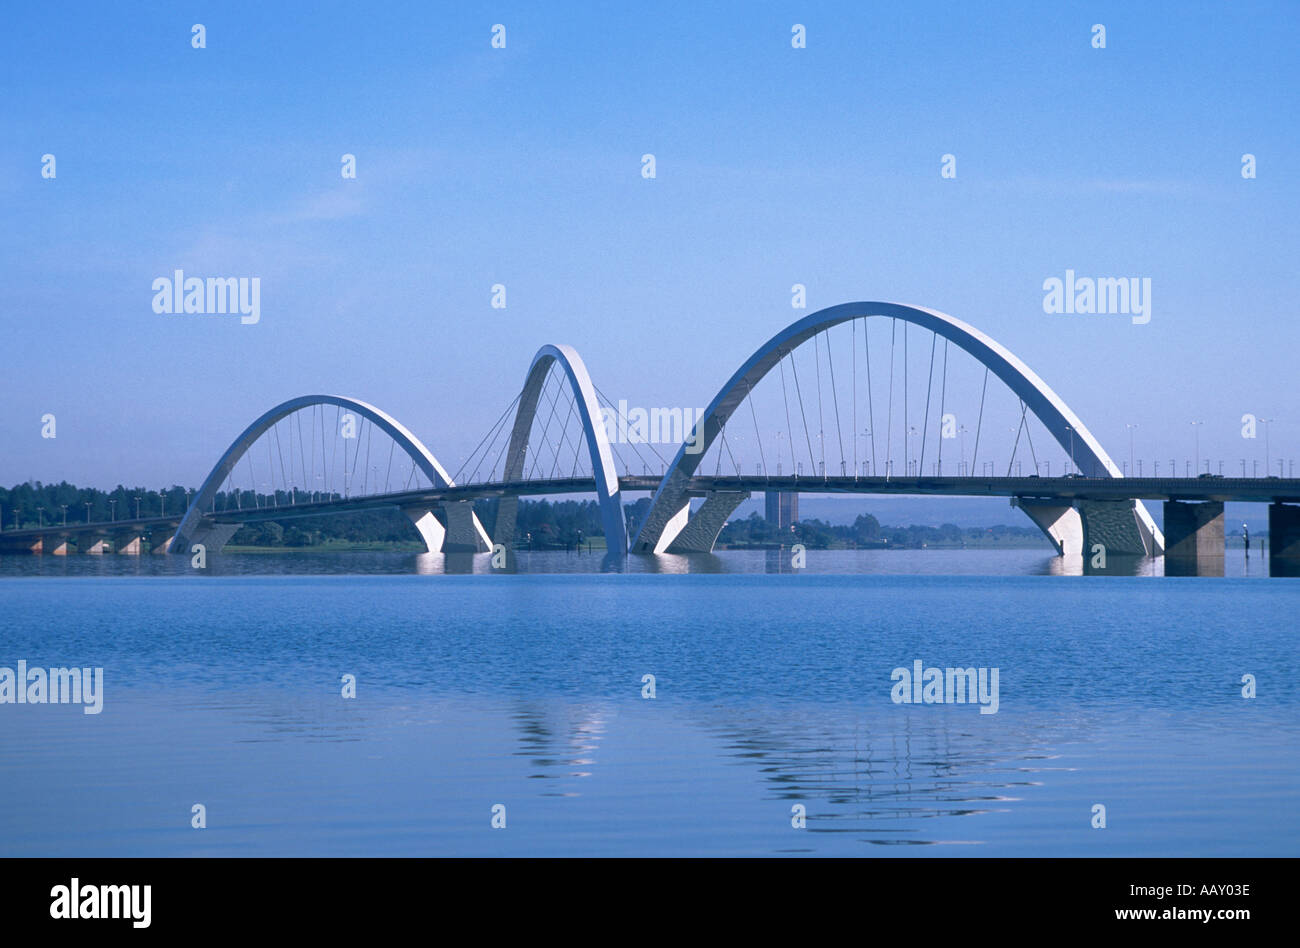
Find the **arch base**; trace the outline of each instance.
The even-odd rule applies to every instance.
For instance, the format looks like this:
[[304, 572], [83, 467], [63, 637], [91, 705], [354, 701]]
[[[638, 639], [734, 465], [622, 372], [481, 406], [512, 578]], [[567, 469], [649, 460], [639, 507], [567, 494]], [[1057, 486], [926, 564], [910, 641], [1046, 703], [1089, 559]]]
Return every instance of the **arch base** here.
[[711, 552], [721, 531], [736, 508], [751, 496], [749, 492], [710, 492], [701, 506], [688, 520], [683, 528], [668, 547], [666, 552], [675, 554], [688, 553], [706, 553]]

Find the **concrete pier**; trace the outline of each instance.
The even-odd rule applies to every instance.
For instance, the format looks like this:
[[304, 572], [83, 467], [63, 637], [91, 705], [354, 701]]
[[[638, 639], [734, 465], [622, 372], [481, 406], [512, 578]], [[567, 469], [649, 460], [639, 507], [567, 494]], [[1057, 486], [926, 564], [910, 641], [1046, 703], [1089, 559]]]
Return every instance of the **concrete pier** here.
[[75, 541], [77, 546], [77, 550], [80, 554], [101, 555], [112, 551], [107, 536], [101, 532], [95, 531], [76, 535]]
[[441, 553], [446, 534], [446, 528], [437, 518], [432, 510], [424, 507], [402, 508], [402, 512], [410, 519], [425, 543], [427, 552], [432, 553]]
[[117, 534], [112, 541], [116, 553], [123, 555], [142, 555], [144, 539], [140, 531], [130, 531]]
[[65, 556], [69, 555], [69, 545], [71, 541], [71, 536], [64, 534], [57, 535], [51, 534], [47, 534], [41, 538], [42, 549], [42, 553], [46, 555]]
[[162, 554], [168, 552], [174, 538], [175, 528], [169, 527], [159, 527], [151, 530], [150, 535], [150, 552], [156, 554]]
[[1055, 545], [1059, 555], [1072, 557], [1081, 555], [1083, 548], [1084, 531], [1081, 516], [1072, 504], [1043, 502], [1039, 503], [1013, 497], [1010, 504], [1022, 509]]
[[730, 516], [738, 506], [751, 496], [749, 492], [743, 491], [726, 492], [716, 491], [707, 494], [704, 502], [668, 547], [667, 552], [676, 554], [696, 552], [706, 553], [711, 552], [718, 536]]
[[28, 537], [11, 538], [0, 534], [0, 553], [13, 553], [38, 554], [42, 552], [42, 542], [40, 538]]
[[474, 513], [472, 501], [445, 503], [438, 512], [426, 507], [402, 508], [403, 512], [412, 522], [424, 541], [429, 553], [483, 553], [492, 549], [491, 542]]
[[1165, 576], [1224, 576], [1225, 533], [1224, 528], [1224, 505], [1220, 502], [1194, 502], [1166, 501], [1163, 506], [1164, 516], [1164, 534], [1166, 543]]
[[1268, 507], [1270, 576], [1293, 576], [1300, 575], [1300, 504], [1272, 503]]
[[458, 501], [443, 504], [442, 511], [446, 521], [446, 533], [443, 543], [443, 553], [482, 553], [492, 549], [492, 544], [474, 513], [472, 501]]
[[1160, 554], [1148, 530], [1144, 529], [1137, 514], [1134, 501], [1080, 500], [1075, 504], [1083, 523], [1083, 553], [1086, 558], [1092, 556], [1097, 545], [1103, 546], [1107, 557], [1124, 556], [1151, 556]]

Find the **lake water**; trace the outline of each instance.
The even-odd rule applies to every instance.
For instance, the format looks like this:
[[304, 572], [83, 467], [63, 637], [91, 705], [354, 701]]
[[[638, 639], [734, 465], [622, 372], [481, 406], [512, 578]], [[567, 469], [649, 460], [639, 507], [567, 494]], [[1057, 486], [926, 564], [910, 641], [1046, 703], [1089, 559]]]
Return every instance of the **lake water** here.
[[[1057, 559], [1035, 550], [809, 553], [809, 570], [791, 574], [787, 554], [725, 553], [705, 558], [630, 559], [625, 573], [603, 573], [599, 556], [522, 554], [511, 575], [493, 575], [485, 557], [454, 560], [393, 554], [214, 556], [201, 574], [179, 557], [0, 557], [0, 666], [102, 666], [103, 713], [87, 716], [78, 705], [0, 705], [0, 855], [854, 855], [1300, 855], [1300, 653], [1295, 632], [1300, 580], [1262, 578], [1263, 560], [1229, 556], [1224, 578], [1123, 577], [1061, 576]], [[894, 704], [891, 672], [913, 665], [998, 668], [998, 712], [982, 715], [978, 704]], [[207, 829], [191, 828], [193, 804], [206, 806]], [[341, 697], [342, 675], [356, 675], [356, 698]], [[1092, 828], [1094, 804], [1106, 806], [1106, 829]], [[1256, 676], [1257, 697], [1242, 697], [1244, 674]], [[506, 828], [492, 828], [494, 805], [505, 806]], [[804, 828], [791, 826], [796, 804], [807, 812]], [[644, 676], [654, 675], [655, 697], [643, 698]]]

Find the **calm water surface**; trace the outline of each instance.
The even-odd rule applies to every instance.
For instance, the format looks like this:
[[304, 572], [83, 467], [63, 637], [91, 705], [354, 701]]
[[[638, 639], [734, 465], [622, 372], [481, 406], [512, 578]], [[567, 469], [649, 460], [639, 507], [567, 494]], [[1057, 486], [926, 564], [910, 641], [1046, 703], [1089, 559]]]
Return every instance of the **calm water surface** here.
[[[0, 557], [0, 666], [103, 666], [104, 712], [85, 716], [77, 706], [0, 705], [0, 855], [1300, 855], [1300, 660], [1295, 633], [1300, 581], [1261, 578], [1262, 561], [1229, 557], [1225, 578], [1162, 578], [1140, 564], [1132, 577], [1059, 576], [1060, 562], [1036, 550], [809, 553], [809, 571], [788, 575], [788, 554], [741, 553], [631, 561], [623, 574], [602, 573], [599, 557], [522, 555], [511, 575], [445, 575], [491, 571], [486, 559], [368, 554], [213, 557], [202, 575], [177, 558]], [[913, 662], [999, 668], [999, 712], [984, 716], [975, 705], [894, 705], [890, 672]], [[192, 804], [207, 806], [208, 829], [190, 828]], [[357, 675], [357, 698], [340, 697], [342, 674]], [[1090, 827], [1095, 803], [1107, 806], [1107, 829]], [[1243, 699], [1241, 676], [1256, 675], [1259, 696]], [[507, 828], [491, 829], [491, 808], [506, 805]], [[791, 827], [793, 805], [806, 807], [807, 828]], [[655, 675], [656, 698], [642, 698], [642, 676]]]

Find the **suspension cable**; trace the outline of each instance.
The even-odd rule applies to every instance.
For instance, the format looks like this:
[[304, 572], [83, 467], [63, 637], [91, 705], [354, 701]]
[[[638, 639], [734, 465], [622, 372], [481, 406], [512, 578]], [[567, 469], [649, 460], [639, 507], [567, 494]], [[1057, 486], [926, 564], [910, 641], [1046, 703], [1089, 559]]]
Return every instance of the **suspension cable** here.
[[887, 478], [892, 475], [892, 414], [893, 392], [897, 319], [893, 316], [891, 323], [891, 338], [889, 384], [887, 415], [887, 453], [886, 474]]
[[822, 400], [822, 391], [820, 369], [820, 351], [819, 342], [820, 332], [813, 336], [814, 346], [814, 352], [815, 372], [817, 391], [819, 434], [820, 473], [824, 475], [825, 471], [825, 453], [824, 418]]
[[941, 390], [940, 421], [940, 429], [938, 441], [938, 471], [941, 476], [942, 473], [942, 463], [943, 419], [946, 400], [946, 370], [948, 354], [948, 344], [949, 340], [945, 336], [945, 344], [943, 366], [943, 376]]
[[[785, 408], [785, 414], [787, 421], [787, 439], [791, 445], [791, 451], [792, 473], [793, 475], [795, 466], [793, 444], [793, 430], [791, 425], [787, 390], [784, 372], [784, 356], [778, 362], [782, 384], [783, 397]], [[778, 470], [780, 467], [780, 445], [778, 442]]]
[[930, 364], [927, 376], [927, 391], [923, 422], [922, 442], [917, 477], [924, 476], [924, 460], [926, 443], [928, 436], [928, 421], [931, 396], [933, 370], [935, 349], [937, 342], [937, 333], [932, 333], [932, 346], [930, 356]]
[[792, 367], [792, 371], [796, 387], [797, 399], [799, 403], [800, 412], [805, 430], [806, 441], [809, 452], [810, 464], [815, 471], [816, 465], [816, 460], [813, 452], [811, 446], [810, 434], [808, 428], [797, 372], [797, 364], [794, 359], [792, 350], [789, 355]]
[[973, 470], [977, 456], [982, 421], [989, 370], [986, 366], [982, 391], [981, 395], [979, 417], [977, 423], [977, 429], [975, 442], [971, 464], [971, 470]]
[[[1038, 474], [1038, 463], [1032, 441], [1032, 433], [1028, 418], [1026, 418], [1025, 427], [1025, 433], [1031, 452], [1031, 458], [1034, 463], [1035, 474]], [[1025, 406], [1022, 398], [1022, 413], [1025, 408]]]
[[[479, 451], [487, 444], [490, 451], [489, 438], [494, 444], [498, 429], [504, 419], [522, 396], [522, 390], [512, 401], [496, 420], [465, 461], [457, 470], [452, 480], [459, 483], [461, 475], [471, 460], [478, 456]], [[485, 450], [483, 456], [475, 466], [469, 477], [468, 482], [472, 483], [482, 463], [486, 459], [487, 451]]]
[[841, 457], [841, 473], [846, 460], [843, 447], [842, 430], [839, 411], [831, 344], [829, 330], [827, 330], [827, 340], [828, 362], [831, 383], [835, 418], [837, 430], [837, 436]]
[[851, 400], [851, 429], [854, 463], [854, 477], [858, 477], [859, 471], [856, 422], [856, 318], [850, 321], [851, 329], [851, 371], [852, 377]]
[[868, 317], [863, 317], [864, 329], [864, 360], [866, 364], [869, 418], [869, 437], [872, 461], [871, 466], [873, 471], [878, 477], [878, 471], [876, 467], [876, 451], [874, 441], [875, 428], [874, 419], [874, 414], [868, 334], [869, 328]]
[[908, 409], [908, 342], [910, 323], [904, 320], [904, 344], [903, 387], [903, 430], [905, 441], [905, 455], [904, 459], [905, 475], [910, 474], [909, 468], [910, 462], [908, 455], [910, 436], [910, 429]]
[[751, 409], [751, 413], [754, 423], [756, 437], [762, 470], [765, 478], [768, 476], [765, 455], [763, 451], [761, 440], [761, 435], [757, 421], [755, 408], [752, 397], [752, 384], [746, 381], [747, 391], [746, 400], [750, 405]]
[[[559, 393], [558, 388], [555, 395], [550, 402], [551, 410], [546, 422], [542, 429], [541, 440], [543, 446], [550, 447], [546, 439], [550, 425], [554, 418], [558, 406]], [[537, 449], [534, 453], [533, 462], [524, 475], [524, 480], [531, 480], [541, 458], [541, 451]], [[553, 366], [544, 382], [541, 394], [544, 396], [553, 376]]]

